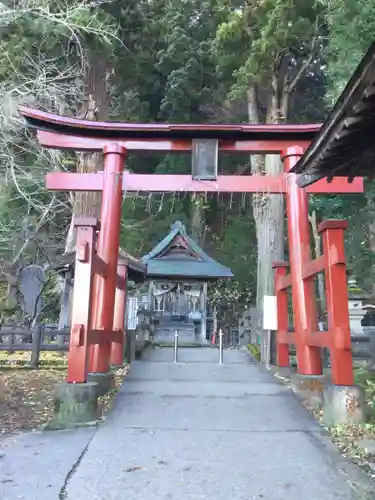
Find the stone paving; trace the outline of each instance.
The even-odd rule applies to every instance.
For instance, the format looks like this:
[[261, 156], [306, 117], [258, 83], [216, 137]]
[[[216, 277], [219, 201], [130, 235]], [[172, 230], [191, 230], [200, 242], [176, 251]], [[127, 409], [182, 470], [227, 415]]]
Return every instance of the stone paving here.
[[224, 365], [218, 365], [218, 350], [210, 348], [180, 348], [178, 363], [174, 365], [172, 348], [148, 349], [142, 361], [136, 361], [124, 383], [110, 417], [96, 428], [52, 433], [34, 433], [7, 440], [0, 451], [0, 500], [57, 500], [176, 500], [181, 498], [195, 500], [287, 500], [361, 500], [375, 498], [373, 486], [361, 471], [341, 458], [319, 427], [291, 392], [265, 369], [254, 362], [248, 354], [238, 351], [224, 351]]

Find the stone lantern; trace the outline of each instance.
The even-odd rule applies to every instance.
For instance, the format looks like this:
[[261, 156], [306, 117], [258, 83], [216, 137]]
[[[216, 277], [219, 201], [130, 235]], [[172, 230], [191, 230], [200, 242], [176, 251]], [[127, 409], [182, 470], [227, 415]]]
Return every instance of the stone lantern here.
[[364, 306], [371, 296], [358, 287], [355, 277], [353, 277], [348, 280], [348, 295], [349, 317], [351, 336], [353, 337], [358, 336], [362, 336], [364, 333], [363, 328], [361, 322], [366, 313]]
[[368, 369], [371, 371], [375, 371], [375, 305], [371, 304], [366, 304], [368, 305], [363, 306], [364, 313], [368, 316], [364, 318], [363, 325], [363, 331], [365, 336], [367, 337], [368, 341], [364, 346], [364, 351], [366, 355]]

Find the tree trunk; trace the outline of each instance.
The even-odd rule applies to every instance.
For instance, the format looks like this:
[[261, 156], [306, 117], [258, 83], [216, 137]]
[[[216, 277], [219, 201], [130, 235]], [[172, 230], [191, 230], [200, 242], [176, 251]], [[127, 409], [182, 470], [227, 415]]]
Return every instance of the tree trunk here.
[[[264, 193], [254, 193], [252, 200], [253, 214], [256, 226], [258, 264], [257, 269], [257, 308], [261, 312], [260, 317], [262, 317], [264, 295], [274, 295], [274, 283], [272, 265], [273, 261], [279, 261], [284, 259], [284, 199], [283, 195]], [[282, 163], [278, 155], [253, 155], [251, 158], [251, 169], [253, 174], [274, 176], [281, 174], [283, 170]], [[248, 99], [248, 115], [250, 123], [259, 123], [260, 119], [259, 115], [257, 95], [257, 89], [253, 85], [249, 90], [247, 95]], [[277, 105], [277, 101], [272, 98], [268, 114], [275, 122], [281, 107]]]
[[[263, 299], [264, 295], [274, 295], [274, 284], [272, 262], [284, 260], [284, 204], [283, 195], [270, 194], [266, 193], [256, 193], [253, 197], [253, 212], [256, 226], [258, 258], [257, 277], [257, 308], [262, 311], [263, 309]], [[267, 155], [264, 162], [266, 175], [276, 175], [282, 173], [282, 165], [278, 155]]]
[[[263, 303], [264, 295], [274, 295], [274, 283], [272, 263], [284, 259], [284, 194], [255, 193], [253, 197], [253, 213], [256, 226], [258, 258], [257, 283], [257, 307], [260, 312], [260, 317], [263, 318]], [[269, 87], [267, 107], [264, 119], [268, 123], [276, 123], [285, 122], [288, 116], [290, 99], [293, 91], [299, 80], [311, 62], [312, 55], [298, 70], [296, 75], [290, 81], [281, 71], [283, 59], [282, 55], [276, 57], [272, 75]], [[251, 165], [252, 173], [273, 176], [282, 174], [283, 168], [279, 155], [254, 155], [251, 159]], [[257, 84], [251, 84], [247, 93], [248, 117], [250, 123], [260, 123], [260, 108]]]
[[191, 199], [191, 215], [192, 237], [199, 245], [203, 246], [204, 242], [205, 214], [204, 199], [203, 195], [199, 194], [194, 194]]
[[[85, 79], [85, 93], [87, 97], [86, 102], [83, 104], [80, 118], [95, 121], [102, 121], [107, 119], [108, 111], [108, 97], [107, 86], [108, 64], [107, 59], [103, 56], [91, 51], [88, 55], [88, 61]], [[99, 218], [100, 214], [100, 207], [101, 193], [87, 191], [74, 193], [72, 197], [73, 211], [73, 216], [77, 216], [94, 217]], [[99, 153], [81, 153], [78, 158], [77, 169], [78, 172], [96, 172], [102, 168], [102, 155]], [[75, 235], [73, 217], [72, 217], [65, 248], [66, 253], [73, 251], [75, 247]]]

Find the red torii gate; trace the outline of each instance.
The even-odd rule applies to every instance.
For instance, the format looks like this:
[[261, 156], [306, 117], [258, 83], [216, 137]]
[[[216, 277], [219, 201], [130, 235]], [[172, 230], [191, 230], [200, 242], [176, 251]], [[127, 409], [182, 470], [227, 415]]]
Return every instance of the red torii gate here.
[[[114, 322], [115, 288], [124, 289], [124, 278], [117, 275], [122, 191], [175, 192], [252, 192], [285, 193], [287, 206], [291, 276], [285, 277], [285, 263], [277, 264], [276, 291], [278, 298], [278, 365], [288, 365], [287, 343], [296, 343], [299, 375], [320, 375], [322, 371], [320, 346], [335, 347], [333, 362], [336, 366], [334, 384], [350, 386], [353, 382], [347, 299], [343, 250], [342, 225], [332, 224], [325, 227], [325, 254], [318, 263], [311, 262], [307, 193], [363, 193], [363, 178], [356, 178], [351, 181], [336, 177], [329, 182], [322, 180], [304, 189], [298, 187], [296, 174], [288, 174], [320, 129], [320, 125], [200, 125], [144, 124], [104, 123], [73, 119], [22, 107], [20, 111], [30, 126], [36, 129], [40, 144], [45, 147], [88, 152], [104, 152], [104, 171], [96, 173], [49, 173], [46, 177], [47, 189], [62, 191], [102, 191], [101, 228], [98, 234], [97, 250], [95, 254], [96, 221], [79, 221], [77, 265], [82, 271], [82, 279], [75, 286], [83, 287], [85, 291], [74, 296], [67, 382], [72, 383], [85, 383], [89, 373], [105, 373], [110, 371], [111, 343], [121, 343]], [[198, 181], [187, 175], [156, 175], [136, 174], [124, 171], [126, 152], [132, 151], [192, 152], [193, 139], [218, 139], [218, 150], [247, 154], [256, 153], [281, 154], [284, 165], [285, 174], [276, 177], [257, 175], [237, 176], [217, 176], [216, 180]], [[328, 310], [335, 313], [330, 316], [330, 331], [317, 340], [315, 300], [310, 277], [325, 268], [329, 274]], [[286, 296], [283, 292], [291, 284], [296, 332], [290, 336], [285, 328]], [[94, 285], [92, 278], [94, 272], [99, 276]], [[89, 365], [88, 345], [92, 345]], [[331, 293], [337, 280], [338, 289]], [[118, 300], [123, 301], [125, 296], [123, 292]], [[121, 306], [120, 317], [125, 309]], [[117, 325], [122, 319], [116, 318]]]

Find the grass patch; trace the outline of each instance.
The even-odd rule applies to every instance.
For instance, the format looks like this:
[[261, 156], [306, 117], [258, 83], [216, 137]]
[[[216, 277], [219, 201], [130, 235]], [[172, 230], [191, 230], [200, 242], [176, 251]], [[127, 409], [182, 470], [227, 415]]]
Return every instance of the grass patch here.
[[[56, 384], [63, 381], [66, 377], [67, 371], [67, 354], [45, 352], [41, 353], [41, 363], [39, 369], [31, 369], [26, 367], [30, 353], [20, 352], [8, 354], [2, 350], [0, 357], [0, 437], [23, 431], [31, 431], [39, 428], [53, 418], [54, 410], [53, 392]], [[99, 399], [98, 414], [100, 419], [104, 419], [112, 406], [114, 400], [128, 370], [128, 366], [118, 368], [114, 372], [114, 389]], [[2, 361], [8, 362], [1, 366]]]
[[255, 358], [259, 361], [260, 361], [260, 346], [251, 344], [248, 344], [248, 348], [249, 350]]
[[[358, 365], [354, 370], [355, 384], [359, 386], [363, 389], [368, 412], [368, 421], [363, 424], [357, 424], [339, 425], [326, 428], [332, 440], [341, 452], [343, 456], [355, 463], [367, 472], [371, 478], [375, 479], [375, 383], [375, 374], [368, 371], [365, 365]], [[321, 408], [315, 409], [308, 408], [312, 412], [319, 422], [323, 425], [323, 412]]]
[[[31, 353], [23, 351], [10, 352], [4, 351], [0, 351], [0, 369], [4, 369], [9, 368], [13, 369], [20, 368], [24, 369], [29, 364], [30, 360]], [[39, 367], [60, 367], [67, 368], [67, 353], [55, 352], [48, 352], [45, 351], [40, 353], [40, 360]]]
[[57, 370], [49, 368], [47, 369], [28, 370], [20, 368], [13, 369], [0, 370], [0, 434], [5, 435], [23, 430], [34, 430], [50, 420], [54, 412], [53, 393], [54, 386], [65, 378], [67, 371], [63, 369]]

